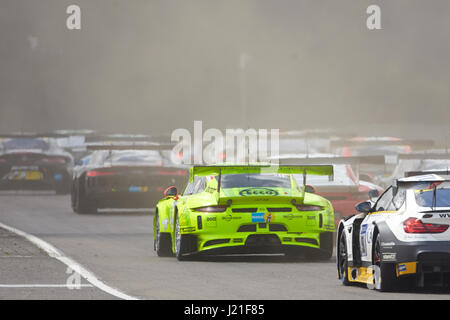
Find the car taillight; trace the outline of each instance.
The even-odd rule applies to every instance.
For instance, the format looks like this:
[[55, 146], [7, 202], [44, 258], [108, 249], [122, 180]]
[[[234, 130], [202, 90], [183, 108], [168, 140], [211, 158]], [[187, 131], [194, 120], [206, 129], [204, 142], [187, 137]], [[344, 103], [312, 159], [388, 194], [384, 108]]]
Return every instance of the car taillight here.
[[404, 227], [404, 231], [407, 233], [442, 233], [446, 231], [449, 227], [449, 225], [441, 224], [437, 224], [423, 223], [420, 219], [414, 218], [410, 218], [403, 222]]
[[228, 206], [204, 206], [206, 207], [202, 207], [194, 208], [195, 211], [202, 212], [225, 212]]
[[324, 209], [320, 206], [314, 205], [300, 204], [302, 205], [295, 205], [297, 209], [297, 210], [302, 211], [321, 211]]
[[110, 176], [115, 174], [115, 172], [105, 171], [89, 171], [87, 174], [88, 177], [92, 177], [105, 176]]

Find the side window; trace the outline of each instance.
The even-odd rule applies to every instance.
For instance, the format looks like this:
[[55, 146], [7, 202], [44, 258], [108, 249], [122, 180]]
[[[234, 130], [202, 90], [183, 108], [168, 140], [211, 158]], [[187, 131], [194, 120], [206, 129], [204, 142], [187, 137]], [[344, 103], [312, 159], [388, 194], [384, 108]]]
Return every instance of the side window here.
[[206, 186], [206, 184], [205, 177], [199, 177], [198, 181], [194, 181], [194, 192], [192, 193], [196, 194], [201, 192], [205, 190]]
[[399, 210], [402, 206], [405, 201], [406, 197], [406, 190], [404, 189], [401, 190], [399, 190], [393, 199], [391, 208], [393, 208], [389, 210]]
[[388, 210], [388, 209], [391, 204], [393, 196], [392, 193], [392, 187], [389, 187], [380, 197], [377, 202], [375, 206], [375, 210], [376, 212], [380, 211], [384, 211]]
[[185, 189], [183, 195], [191, 195], [193, 192], [194, 183], [192, 182], [188, 183], [188, 184]]
[[184, 192], [183, 195], [190, 195], [198, 193], [203, 191], [206, 187], [206, 182], [204, 177], [194, 177], [194, 181], [190, 183], [189, 183]]

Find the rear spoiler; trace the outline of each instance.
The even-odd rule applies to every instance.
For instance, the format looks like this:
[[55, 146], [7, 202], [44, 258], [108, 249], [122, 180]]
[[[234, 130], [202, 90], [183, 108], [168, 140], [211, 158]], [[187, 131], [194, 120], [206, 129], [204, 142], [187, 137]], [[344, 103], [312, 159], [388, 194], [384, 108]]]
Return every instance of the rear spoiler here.
[[284, 166], [286, 165], [277, 166], [268, 164], [266, 165], [247, 165], [207, 166], [194, 166], [190, 168], [190, 181], [193, 181], [194, 176], [204, 176], [228, 174], [252, 174], [264, 173], [287, 174], [299, 174], [320, 175], [333, 176], [333, 165], [305, 165], [301, 166], [295, 165]]
[[330, 147], [333, 148], [345, 147], [360, 146], [411, 146], [419, 148], [427, 148], [434, 145], [434, 141], [430, 140], [402, 139], [394, 139], [390, 140], [384, 139], [376, 139], [371, 140], [351, 140], [346, 139], [344, 140], [335, 140], [330, 142]]
[[411, 188], [415, 186], [420, 183], [429, 183], [449, 181], [445, 178], [434, 173], [430, 171], [426, 174], [417, 176], [412, 176], [404, 178], [394, 180], [393, 183], [394, 193], [399, 188]]
[[106, 143], [91, 143], [86, 145], [86, 149], [94, 151], [95, 150], [171, 150], [175, 144], [168, 144], [170, 143], [164, 144], [160, 143], [142, 142], [139, 141], [130, 143], [129, 141], [116, 141], [118, 142]]
[[446, 153], [423, 153], [417, 154], [411, 153], [413, 154], [400, 154], [397, 156], [399, 161], [400, 160], [443, 160], [447, 159], [450, 160], [450, 154]]
[[119, 142], [128, 141], [134, 142], [137, 141], [146, 142], [150, 142], [150, 136], [145, 134], [102, 134], [98, 133], [100, 134], [91, 134], [86, 136], [86, 141], [87, 143], [92, 142], [110, 142], [121, 141]]
[[375, 156], [366, 156], [330, 157], [307, 157], [303, 158], [297, 157], [290, 157], [282, 158], [278, 159], [280, 165], [307, 165], [315, 164], [313, 165], [326, 164], [348, 164], [352, 165], [363, 164], [376, 164], [383, 165], [386, 163], [384, 155], [377, 155]]
[[0, 134], [0, 139], [8, 139], [27, 138], [54, 138], [59, 137], [59, 135], [51, 133], [43, 133], [45, 134], [26, 132], [18, 132], [16, 133]]
[[413, 171], [405, 172], [405, 174], [404, 176], [408, 178], [409, 177], [420, 176], [433, 174], [436, 175], [450, 175], [450, 173], [449, 169], [445, 169], [447, 170], [436, 170], [418, 171]]

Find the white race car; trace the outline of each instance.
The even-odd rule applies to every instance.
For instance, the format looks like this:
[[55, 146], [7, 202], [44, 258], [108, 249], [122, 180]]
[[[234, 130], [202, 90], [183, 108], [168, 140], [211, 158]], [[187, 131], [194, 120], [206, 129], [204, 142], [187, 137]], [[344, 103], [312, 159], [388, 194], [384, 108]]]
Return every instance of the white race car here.
[[364, 283], [373, 288], [383, 291], [395, 290], [400, 284], [414, 284], [420, 287], [431, 285], [447, 286], [450, 282], [450, 176], [434, 174], [429, 174], [398, 179], [389, 187], [385, 191], [374, 204], [370, 202], [361, 202], [356, 207], [359, 214], [341, 220], [338, 227], [337, 238], [337, 263], [338, 277], [345, 286], [354, 283]]

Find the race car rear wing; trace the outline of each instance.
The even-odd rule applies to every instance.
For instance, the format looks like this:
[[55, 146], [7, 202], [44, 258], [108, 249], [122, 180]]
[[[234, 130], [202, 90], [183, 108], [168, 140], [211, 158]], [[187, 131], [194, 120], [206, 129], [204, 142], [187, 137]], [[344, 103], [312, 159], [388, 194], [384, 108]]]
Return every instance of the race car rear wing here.
[[133, 142], [135, 141], [150, 142], [151, 137], [150, 135], [142, 134], [114, 134], [96, 133], [98, 134], [93, 134], [86, 136], [86, 142], [88, 143], [99, 142], [116, 142], [116, 141], [120, 142], [129, 141]]
[[210, 175], [219, 176], [215, 179], [218, 181], [217, 189], [220, 195], [221, 177], [224, 174], [257, 174], [262, 173], [285, 174], [299, 174], [303, 175], [302, 199], [304, 197], [306, 182], [306, 175], [320, 175], [333, 176], [334, 172], [332, 165], [309, 165], [299, 166], [295, 165], [285, 166], [280, 166], [268, 164], [261, 164], [255, 165], [249, 164], [251, 165], [230, 165], [220, 166], [216, 165], [210, 166], [194, 166], [190, 168], [189, 177], [189, 182], [193, 182], [195, 176], [212, 176]]
[[171, 143], [158, 143], [139, 141], [134, 142], [124, 141], [116, 141], [114, 142], [92, 143], [88, 143], [86, 146], [87, 150], [92, 150], [90, 151], [99, 150], [171, 150], [175, 145]]
[[190, 181], [193, 181], [195, 176], [204, 176], [228, 174], [256, 174], [263, 173], [286, 174], [299, 174], [320, 175], [333, 176], [334, 173], [332, 165], [281, 165], [261, 164], [255, 165], [249, 164], [251, 165], [227, 165], [221, 166], [217, 165], [207, 166], [194, 166], [190, 168]]
[[[398, 188], [413, 188], [419, 184], [420, 183], [427, 183], [431, 184], [437, 182], [442, 182], [450, 180], [448, 179], [430, 171], [425, 174], [416, 176], [411, 176], [394, 180], [392, 185], [395, 191], [395, 193]], [[438, 172], [440, 171], [435, 171]]]
[[446, 160], [450, 160], [450, 154], [446, 153], [419, 153], [421, 154], [416, 153], [412, 153], [410, 154], [400, 154], [397, 156], [399, 161], [400, 160]]
[[338, 156], [334, 157], [288, 157], [281, 157], [277, 159], [280, 165], [299, 165], [312, 164], [316, 165], [321, 164], [347, 164], [351, 165], [366, 164], [370, 164], [385, 165], [385, 155], [377, 155], [375, 156], [354, 156], [342, 157]]
[[334, 140], [330, 142], [330, 146], [332, 149], [345, 147], [362, 146], [410, 146], [418, 148], [428, 148], [434, 145], [434, 141], [425, 139], [403, 139], [395, 138], [389, 139], [377, 138], [369, 139], [344, 139]]
[[16, 132], [14, 133], [0, 134], [0, 139], [7, 139], [26, 138], [55, 138], [59, 137], [59, 135], [51, 133], [43, 133], [23, 132]]
[[450, 175], [450, 171], [447, 167], [447, 169], [441, 170], [433, 170], [415, 171], [411, 171], [405, 172], [404, 176], [406, 177], [410, 177], [428, 175], [432, 175], [430, 174], [438, 175], [442, 175], [446, 176]]

